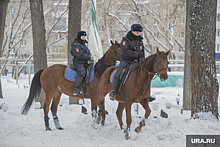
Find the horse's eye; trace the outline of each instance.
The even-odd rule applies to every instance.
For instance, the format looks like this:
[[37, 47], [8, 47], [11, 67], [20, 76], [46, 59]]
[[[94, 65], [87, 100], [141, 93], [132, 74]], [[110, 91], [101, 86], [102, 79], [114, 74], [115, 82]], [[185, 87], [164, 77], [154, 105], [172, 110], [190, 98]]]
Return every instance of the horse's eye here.
[[158, 61], [159, 65], [161, 62], [162, 61]]

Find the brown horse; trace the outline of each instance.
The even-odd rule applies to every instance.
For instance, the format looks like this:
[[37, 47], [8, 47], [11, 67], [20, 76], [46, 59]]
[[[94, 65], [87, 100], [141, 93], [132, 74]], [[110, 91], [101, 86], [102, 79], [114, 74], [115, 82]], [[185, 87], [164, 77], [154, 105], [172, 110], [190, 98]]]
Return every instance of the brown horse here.
[[[122, 88], [122, 92], [118, 93], [115, 99], [119, 102], [117, 111], [116, 112], [117, 117], [121, 129], [125, 129], [121, 126], [123, 126], [122, 117], [122, 113], [125, 107], [126, 113], [126, 119], [127, 127], [124, 132], [126, 133], [125, 138], [129, 139], [130, 126], [132, 121], [131, 114], [131, 105], [138, 102], [142, 105], [145, 110], [145, 119], [144, 119], [140, 122], [140, 126], [135, 129], [136, 132], [140, 132], [142, 127], [145, 125], [145, 121], [149, 116], [151, 112], [149, 105], [148, 98], [150, 94], [150, 89], [151, 81], [155, 75], [159, 76], [161, 81], [165, 81], [168, 78], [167, 73], [168, 63], [167, 56], [169, 55], [170, 51], [166, 52], [161, 52], [157, 49], [156, 53], [136, 63], [131, 70], [127, 80], [124, 84]], [[105, 107], [105, 100], [104, 98], [111, 90], [112, 83], [109, 81], [110, 77], [117, 67], [116, 66], [108, 68], [104, 73], [103, 73], [99, 87], [99, 107], [104, 113]], [[100, 121], [105, 121], [102, 119], [105, 119], [105, 114], [99, 113], [97, 120]]]
[[[48, 118], [49, 107], [52, 99], [52, 102], [51, 109], [54, 120], [55, 126], [55, 127], [60, 130], [64, 129], [60, 126], [59, 121], [57, 115], [57, 109], [62, 93], [63, 93], [71, 97], [83, 99], [85, 97], [83, 93], [81, 96], [75, 96], [73, 95], [74, 83], [69, 81], [64, 78], [64, 74], [67, 67], [67, 66], [59, 64], [55, 65], [51, 66], [41, 70], [36, 73], [33, 79], [31, 84], [29, 96], [26, 102], [22, 108], [22, 112], [21, 113], [26, 115], [29, 111], [34, 99], [38, 97], [42, 87], [43, 90], [46, 96], [45, 98], [44, 113], [44, 117], [46, 130], [52, 130], [49, 126], [49, 116]], [[116, 60], [120, 60], [121, 51], [120, 46], [121, 45], [117, 43], [117, 41], [114, 43], [111, 41], [112, 46], [109, 49], [103, 56], [95, 65], [94, 70], [94, 77], [93, 81], [86, 85], [87, 92], [88, 96], [91, 100], [91, 106], [92, 112], [94, 112], [92, 116], [96, 118], [96, 111], [97, 111], [99, 88], [98, 88], [100, 81], [102, 75], [107, 68], [116, 64]]]

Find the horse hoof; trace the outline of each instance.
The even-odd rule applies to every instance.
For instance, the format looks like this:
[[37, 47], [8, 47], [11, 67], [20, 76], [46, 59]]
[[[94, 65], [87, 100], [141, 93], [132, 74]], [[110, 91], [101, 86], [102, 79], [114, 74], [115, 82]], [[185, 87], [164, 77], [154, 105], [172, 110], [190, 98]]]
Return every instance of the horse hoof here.
[[136, 127], [135, 132], [140, 133], [140, 130], [139, 132], [137, 128]]
[[59, 127], [58, 130], [65, 130], [61, 127]]
[[51, 131], [53, 130], [49, 127], [46, 127], [46, 131]]
[[100, 121], [96, 121], [96, 122], [99, 126], [100, 122]]
[[101, 126], [104, 126], [105, 125], [105, 121], [103, 119], [101, 122]]
[[129, 134], [127, 132], [125, 135], [126, 140], [129, 140], [130, 138]]

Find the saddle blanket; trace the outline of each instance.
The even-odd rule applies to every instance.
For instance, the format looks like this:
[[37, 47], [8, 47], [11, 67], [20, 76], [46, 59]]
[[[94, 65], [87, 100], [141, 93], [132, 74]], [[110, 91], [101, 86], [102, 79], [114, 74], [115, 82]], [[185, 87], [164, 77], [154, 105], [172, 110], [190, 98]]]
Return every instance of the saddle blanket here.
[[[115, 74], [117, 70], [117, 68], [112, 74], [110, 78], [110, 82], [113, 83], [113, 81]], [[132, 68], [128, 71], [128, 72], [123, 82], [123, 85], [125, 83], [127, 79]]]
[[[75, 82], [76, 78], [75, 80], [76, 72], [76, 71], [71, 69], [68, 65], [68, 67], [66, 69], [64, 76], [65, 79], [72, 82]], [[94, 77], [94, 67], [93, 65], [93, 69], [90, 73], [88, 80], [86, 81], [86, 85], [87, 84], [93, 81]]]

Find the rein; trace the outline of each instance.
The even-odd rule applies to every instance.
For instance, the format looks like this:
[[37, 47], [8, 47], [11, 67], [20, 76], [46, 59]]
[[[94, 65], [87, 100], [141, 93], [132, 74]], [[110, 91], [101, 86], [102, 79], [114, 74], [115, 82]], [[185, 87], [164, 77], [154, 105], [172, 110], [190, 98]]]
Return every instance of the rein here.
[[[116, 46], [112, 46], [113, 48], [115, 61], [116, 59], [116, 55], [117, 53], [120, 57], [121, 55], [116, 49], [117, 46], [120, 46], [118, 45], [114, 45]], [[115, 65], [115, 63], [110, 63], [102, 64], [104, 63], [99, 63], [97, 67], [93, 68], [95, 69], [99, 68], [101, 65], [104, 66], [108, 66]], [[120, 52], [120, 49], [119, 50]], [[109, 50], [108, 49], [108, 51], [109, 51]]]
[[[140, 61], [141, 73], [141, 78], [143, 83], [145, 87], [145, 88], [142, 94], [136, 103], [138, 103], [141, 99], [146, 91], [150, 83], [150, 75], [154, 75], [158, 76], [153, 79], [151, 80], [153, 80], [158, 77], [160, 77], [160, 74], [159, 76], [158, 72], [162, 70], [167, 70], [167, 68], [162, 68], [158, 70], [157, 62], [157, 58], [159, 57], [163, 57], [161, 56], [157, 56], [155, 60], [156, 64], [156, 67], [157, 73], [155, 73], [149, 72], [146, 68], [142, 67], [141, 63]], [[144, 69], [148, 74], [148, 82], [146, 86], [142, 75], [142, 69]], [[164, 56], [163, 58], [165, 58]]]

